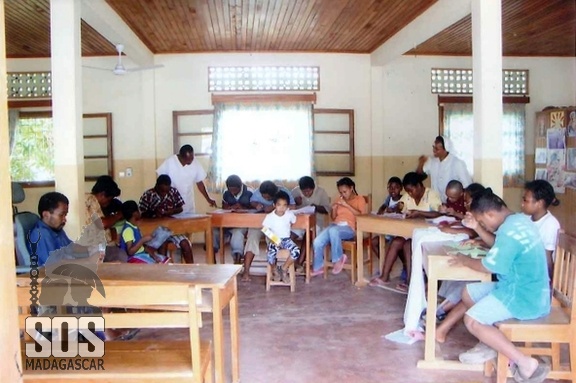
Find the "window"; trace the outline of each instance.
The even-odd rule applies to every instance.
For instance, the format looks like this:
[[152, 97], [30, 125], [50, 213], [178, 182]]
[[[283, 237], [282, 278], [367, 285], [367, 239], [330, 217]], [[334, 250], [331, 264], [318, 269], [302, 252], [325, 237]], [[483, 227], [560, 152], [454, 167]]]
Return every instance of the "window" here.
[[[513, 187], [524, 183], [524, 153], [525, 109], [524, 104], [509, 104], [504, 104], [502, 134], [502, 150], [503, 182], [505, 187]], [[465, 162], [469, 172], [473, 175], [474, 167], [474, 143], [473, 139], [474, 133], [472, 103], [446, 103], [441, 105], [441, 114], [443, 114], [443, 126], [440, 133], [449, 138], [453, 145], [452, 152]]]
[[[431, 90], [433, 94], [473, 94], [473, 72], [471, 69], [439, 68], [431, 68]], [[505, 95], [528, 95], [529, 90], [528, 88], [529, 70], [511, 70], [507, 69], [502, 71], [502, 93]]]
[[314, 91], [320, 89], [319, 71], [319, 67], [309, 66], [261, 66], [251, 67], [230, 66], [226, 67], [208, 67], [208, 76], [209, 92], [260, 91]]
[[[40, 112], [20, 112], [16, 110], [10, 110], [9, 116], [10, 154], [10, 168], [12, 181], [22, 183], [28, 186], [48, 186], [53, 184], [54, 178], [54, 148], [52, 115], [50, 111]], [[110, 112], [100, 114], [85, 114], [83, 118], [84, 142], [85, 181], [91, 181], [103, 174], [113, 175], [112, 136], [112, 124]]]
[[285, 181], [295, 181], [304, 175], [310, 175], [312, 171], [312, 107], [310, 103], [301, 102], [299, 103], [223, 104], [216, 104], [214, 114], [214, 127], [212, 147], [212, 172], [216, 186], [222, 186], [226, 178], [231, 174], [236, 174], [246, 181], [280, 180]]

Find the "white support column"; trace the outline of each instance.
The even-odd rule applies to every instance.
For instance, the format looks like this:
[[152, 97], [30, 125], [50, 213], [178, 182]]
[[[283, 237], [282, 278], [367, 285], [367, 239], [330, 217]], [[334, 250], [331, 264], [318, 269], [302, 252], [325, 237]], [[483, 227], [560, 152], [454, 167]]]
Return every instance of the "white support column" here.
[[501, 0], [472, 0], [472, 36], [473, 58], [473, 94], [474, 132], [474, 180], [492, 188], [495, 193], [503, 198], [502, 142], [502, 118], [503, 114], [502, 91], [502, 35]]
[[73, 0], [51, 0], [51, 53], [52, 75], [52, 99], [54, 134], [55, 172], [56, 190], [66, 195], [70, 201], [70, 206], [67, 225], [65, 230], [71, 239], [78, 238], [84, 222], [84, 169], [83, 146], [82, 109], [82, 86], [80, 24], [80, 2]]
[[2, 342], [0, 349], [0, 373], [1, 381], [22, 383], [22, 368], [18, 325], [15, 270], [14, 251], [14, 243], [10, 189], [10, 177], [6, 176], [10, 174], [9, 147], [7, 100], [7, 80], [4, 0], [0, 0], [0, 171], [3, 175], [0, 179], [0, 188], [4, 197], [0, 201], [0, 242], [2, 246], [2, 256], [0, 256], [0, 309], [2, 313], [0, 317], [0, 338]]

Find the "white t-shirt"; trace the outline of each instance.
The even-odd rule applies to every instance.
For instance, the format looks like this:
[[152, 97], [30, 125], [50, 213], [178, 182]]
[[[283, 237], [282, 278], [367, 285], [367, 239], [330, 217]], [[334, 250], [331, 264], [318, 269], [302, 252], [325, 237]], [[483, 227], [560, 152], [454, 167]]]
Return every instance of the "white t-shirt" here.
[[276, 235], [282, 239], [290, 237], [291, 228], [291, 224], [295, 223], [297, 218], [292, 211], [288, 210], [282, 216], [278, 216], [273, 210], [271, 213], [267, 214], [263, 222], [263, 226], [268, 228], [272, 230]]
[[552, 258], [555, 259], [555, 252], [558, 232], [560, 228], [559, 221], [548, 211], [542, 218], [537, 221], [533, 221], [537, 227], [541, 237], [544, 246], [547, 251], [553, 251]]
[[447, 184], [452, 180], [457, 180], [461, 182], [464, 188], [468, 186], [473, 181], [467, 169], [465, 164], [462, 160], [452, 154], [448, 154], [448, 156], [442, 161], [435, 157], [429, 157], [425, 164], [424, 163], [423, 171], [431, 176], [431, 188], [439, 193], [443, 202], [446, 202], [446, 196], [445, 192]]
[[205, 171], [197, 160], [195, 160], [189, 165], [183, 166], [176, 155], [173, 155], [165, 160], [156, 171], [157, 175], [168, 174], [171, 179], [171, 186], [176, 188], [181, 195], [185, 203], [183, 207], [183, 212], [188, 213], [194, 213], [195, 211], [194, 192], [196, 183], [204, 180], [207, 176]]

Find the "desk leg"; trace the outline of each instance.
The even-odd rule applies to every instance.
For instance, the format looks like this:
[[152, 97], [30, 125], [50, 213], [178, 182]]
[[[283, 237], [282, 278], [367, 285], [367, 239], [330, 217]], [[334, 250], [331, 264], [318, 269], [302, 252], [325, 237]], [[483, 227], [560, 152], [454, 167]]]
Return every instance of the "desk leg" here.
[[305, 233], [306, 241], [306, 256], [307, 258], [305, 262], [306, 262], [306, 267], [305, 271], [306, 275], [305, 281], [306, 279], [306, 284], [310, 283], [311, 262], [312, 262], [314, 258], [314, 254], [311, 251], [311, 241], [312, 231], [308, 225]]
[[239, 370], [239, 326], [238, 307], [237, 284], [237, 280], [235, 277], [233, 281], [234, 285], [234, 289], [233, 290], [234, 294], [231, 299], [229, 304], [230, 318], [231, 344], [232, 375], [232, 382], [237, 383], [240, 381]]
[[209, 221], [208, 220], [208, 224], [205, 230], [205, 234], [206, 256], [206, 260], [207, 264], [215, 264], [215, 257], [214, 253], [213, 240], [212, 229]]
[[221, 289], [217, 288], [212, 289], [213, 297], [213, 305], [212, 309], [213, 317], [214, 352], [215, 364], [214, 363], [215, 370], [215, 378], [216, 383], [225, 383], [224, 350], [224, 338], [223, 319], [221, 301]]
[[379, 275], [382, 272], [385, 260], [386, 252], [386, 247], [385, 249], [386, 241], [385, 235], [379, 234], [379, 264], [378, 271]]
[[356, 287], [363, 287], [366, 285], [366, 281], [364, 279], [364, 260], [363, 253], [364, 255], [363, 248], [363, 231], [357, 229], [357, 236], [356, 240], [357, 246], [357, 256], [356, 254], [357, 262], [357, 276]]
[[426, 324], [425, 343], [425, 353], [424, 360], [428, 363], [436, 360], [435, 350], [436, 317], [437, 303], [437, 292], [438, 280], [433, 277], [431, 279], [432, 272], [430, 272], [428, 282], [428, 296]]
[[220, 234], [219, 241], [220, 248], [219, 246], [220, 258], [220, 262], [221, 264], [225, 264], [225, 246], [224, 233], [224, 229], [225, 228], [221, 227], [219, 229]]

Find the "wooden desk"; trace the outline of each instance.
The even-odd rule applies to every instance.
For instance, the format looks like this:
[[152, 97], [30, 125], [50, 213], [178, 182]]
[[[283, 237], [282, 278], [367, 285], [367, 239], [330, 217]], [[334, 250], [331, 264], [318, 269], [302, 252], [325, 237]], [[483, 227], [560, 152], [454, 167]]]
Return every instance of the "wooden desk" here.
[[[211, 213], [212, 227], [219, 228], [220, 232], [220, 263], [225, 263], [224, 246], [224, 228], [262, 228], [262, 223], [266, 215], [263, 213], [246, 213], [224, 212]], [[292, 228], [305, 230], [306, 236], [306, 255], [308, 260], [306, 263], [306, 283], [310, 283], [310, 267], [313, 256], [311, 249], [311, 244], [316, 234], [316, 214], [298, 214], [296, 223], [292, 225]]]
[[468, 364], [464, 364], [458, 361], [444, 360], [441, 356], [437, 357], [435, 344], [437, 299], [438, 289], [438, 281], [442, 280], [465, 281], [491, 281], [491, 274], [476, 271], [464, 266], [449, 266], [448, 261], [447, 250], [442, 243], [431, 242], [423, 244], [424, 259], [424, 263], [428, 278], [427, 308], [425, 342], [425, 351], [424, 360], [417, 361], [417, 368], [440, 369], [465, 370], [472, 371], [483, 371], [485, 365], [481, 364], [476, 365]]
[[206, 256], [207, 264], [215, 264], [211, 224], [211, 220], [209, 215], [199, 215], [194, 217], [184, 218], [162, 217], [164, 218], [145, 218], [140, 221], [138, 225], [143, 235], [151, 234], [158, 226], [164, 226], [171, 230], [175, 234], [182, 234], [189, 235], [196, 232], [205, 232]]
[[361, 287], [365, 286], [367, 281], [364, 279], [363, 250], [363, 243], [364, 233], [372, 233], [380, 235], [380, 259], [382, 264], [385, 255], [384, 246], [384, 235], [400, 236], [406, 238], [411, 238], [413, 230], [417, 228], [426, 228], [432, 226], [423, 219], [401, 219], [385, 217], [371, 214], [357, 216], [357, 241], [357, 279], [356, 286]]
[[[224, 325], [222, 312], [225, 307], [229, 306], [230, 316], [232, 379], [234, 383], [239, 382], [239, 332], [237, 286], [236, 275], [241, 271], [241, 266], [237, 265], [171, 264], [118, 264], [104, 263], [98, 265], [97, 275], [103, 283], [125, 284], [133, 284], [137, 282], [148, 285], [155, 284], [184, 284], [195, 287], [201, 290], [209, 290], [212, 295], [211, 310], [205, 305], [199, 303], [199, 311], [205, 312], [211, 311], [213, 316], [213, 337], [215, 364], [216, 382], [225, 383], [224, 350]], [[31, 283], [28, 275], [17, 279], [19, 285]], [[41, 268], [39, 278], [44, 278], [44, 268]], [[188, 301], [182, 303], [187, 305]]]

